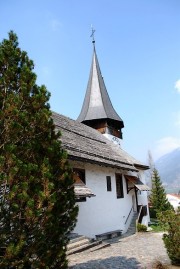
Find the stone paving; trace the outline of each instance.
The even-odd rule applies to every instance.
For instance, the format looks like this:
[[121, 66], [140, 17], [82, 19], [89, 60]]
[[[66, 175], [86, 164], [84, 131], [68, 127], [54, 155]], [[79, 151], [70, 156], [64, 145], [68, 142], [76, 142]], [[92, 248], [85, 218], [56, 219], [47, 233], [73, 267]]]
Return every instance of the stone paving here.
[[82, 253], [75, 254], [68, 257], [69, 261], [69, 269], [148, 269], [152, 268], [152, 263], [157, 260], [170, 265], [170, 261], [167, 255], [162, 239], [162, 233], [155, 233], [149, 232], [147, 233], [138, 233], [134, 235], [128, 237], [115, 239], [115, 237], [111, 242], [111, 246], [94, 252], [86, 251]]

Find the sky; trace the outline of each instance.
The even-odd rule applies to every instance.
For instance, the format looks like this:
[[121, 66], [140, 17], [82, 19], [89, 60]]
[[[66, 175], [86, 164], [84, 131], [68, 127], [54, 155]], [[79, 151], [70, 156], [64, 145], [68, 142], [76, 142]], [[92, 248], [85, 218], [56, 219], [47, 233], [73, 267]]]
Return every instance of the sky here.
[[112, 103], [116, 111], [124, 122], [122, 148], [140, 161], [147, 163], [149, 150], [154, 160], [180, 146], [180, 0], [174, 0], [59, 0], [0, 0], [0, 43], [4, 38], [8, 38], [8, 33], [11, 29], [17, 34], [20, 48], [27, 51], [29, 57], [34, 61], [35, 67], [34, 71], [37, 75], [37, 84], [46, 86], [51, 95], [50, 104], [52, 110], [76, 120], [80, 112], [84, 98], [88, 81], [93, 50], [91, 35], [91, 24], [95, 30], [96, 50], [103, 78]]

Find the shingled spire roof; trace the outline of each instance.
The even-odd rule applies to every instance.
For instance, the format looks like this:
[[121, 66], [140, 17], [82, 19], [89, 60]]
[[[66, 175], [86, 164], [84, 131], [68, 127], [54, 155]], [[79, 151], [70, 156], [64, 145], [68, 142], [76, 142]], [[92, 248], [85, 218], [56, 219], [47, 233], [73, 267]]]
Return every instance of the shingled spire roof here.
[[107, 91], [101, 72], [96, 52], [95, 45], [95, 40], [93, 43], [94, 48], [93, 49], [93, 55], [90, 73], [88, 84], [84, 101], [80, 114], [77, 120], [80, 122], [84, 123], [96, 120], [105, 119], [112, 122], [112, 123], [120, 129], [124, 127], [123, 121], [122, 120], [116, 112], [112, 104]]

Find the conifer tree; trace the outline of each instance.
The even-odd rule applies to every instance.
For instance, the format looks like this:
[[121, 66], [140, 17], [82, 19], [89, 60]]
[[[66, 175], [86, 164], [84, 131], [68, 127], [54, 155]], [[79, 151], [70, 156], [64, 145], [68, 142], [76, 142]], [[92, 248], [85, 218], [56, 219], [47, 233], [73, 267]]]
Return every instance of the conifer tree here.
[[154, 168], [152, 176], [152, 188], [150, 197], [150, 201], [152, 206], [156, 213], [161, 212], [168, 210], [173, 210], [173, 209], [172, 205], [171, 205], [166, 197], [166, 193], [161, 181], [158, 171]]
[[[152, 155], [150, 150], [148, 150], [148, 157], [147, 159], [149, 168], [146, 172], [145, 175], [146, 173], [146, 183], [151, 189], [152, 187], [152, 176], [154, 168], [154, 163]], [[148, 195], [149, 197], [149, 192]]]
[[50, 107], [48, 102], [50, 95], [44, 86], [38, 86], [36, 83], [36, 76], [33, 71], [34, 67], [33, 61], [29, 59], [27, 53], [19, 48], [18, 39], [15, 33], [11, 31], [8, 39], [4, 39], [0, 44], [0, 253], [0, 268], [21, 268], [25, 269], [30, 268], [67, 268], [67, 262], [65, 253], [68, 240], [67, 236], [74, 227], [77, 213], [77, 209], [75, 205], [75, 201], [72, 176], [70, 168], [67, 161], [67, 153], [61, 148], [60, 133], [55, 132], [55, 127], [51, 115]]

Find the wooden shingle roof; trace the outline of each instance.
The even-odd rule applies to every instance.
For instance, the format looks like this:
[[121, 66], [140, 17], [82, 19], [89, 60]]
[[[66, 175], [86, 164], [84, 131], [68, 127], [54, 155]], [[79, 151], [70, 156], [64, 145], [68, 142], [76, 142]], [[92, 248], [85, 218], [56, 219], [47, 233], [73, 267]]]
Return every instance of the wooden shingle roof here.
[[[121, 169], [133, 171], [138, 171], [134, 165], [135, 161], [131, 156], [105, 137], [100, 133], [96, 130], [81, 123], [59, 114], [52, 112], [52, 117], [57, 130], [60, 130], [62, 135], [61, 138], [62, 143], [62, 147], [66, 150], [68, 154], [68, 158], [72, 160], [77, 160], [90, 163]], [[138, 163], [143, 166], [140, 162], [136, 161], [136, 165]]]

